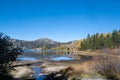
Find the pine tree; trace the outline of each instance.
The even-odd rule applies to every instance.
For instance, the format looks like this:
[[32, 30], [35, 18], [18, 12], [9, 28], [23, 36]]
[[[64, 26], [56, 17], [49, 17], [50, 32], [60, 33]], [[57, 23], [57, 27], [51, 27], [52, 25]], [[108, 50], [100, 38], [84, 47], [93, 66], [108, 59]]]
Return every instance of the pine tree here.
[[112, 35], [112, 40], [113, 46], [114, 48], [118, 48], [120, 42], [119, 38], [119, 34], [118, 34], [117, 30], [113, 30]]

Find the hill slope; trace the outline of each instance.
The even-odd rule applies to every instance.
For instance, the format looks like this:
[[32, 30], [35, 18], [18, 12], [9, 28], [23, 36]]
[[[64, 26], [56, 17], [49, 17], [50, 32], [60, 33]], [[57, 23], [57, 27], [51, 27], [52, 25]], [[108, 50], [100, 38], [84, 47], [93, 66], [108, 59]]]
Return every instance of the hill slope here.
[[48, 48], [47, 49], [58, 46], [59, 45], [63, 43], [59, 42], [46, 38], [42, 38], [37, 40], [32, 41], [28, 41], [15, 39], [12, 39], [12, 43], [13, 42], [15, 46], [19, 46], [23, 48], [33, 49], [38, 48], [42, 48], [40, 49], [44, 48]]

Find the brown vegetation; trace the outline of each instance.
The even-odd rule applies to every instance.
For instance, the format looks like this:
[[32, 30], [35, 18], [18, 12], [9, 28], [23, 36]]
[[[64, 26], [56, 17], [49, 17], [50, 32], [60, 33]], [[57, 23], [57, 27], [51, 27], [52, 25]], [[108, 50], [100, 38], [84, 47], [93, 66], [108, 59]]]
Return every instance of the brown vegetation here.
[[97, 50], [94, 52], [103, 54], [105, 53], [107, 54], [120, 55], [120, 49], [118, 48], [114, 49], [105, 49]]
[[113, 56], [109, 55], [105, 55], [104, 57], [104, 55], [100, 57], [95, 60], [94, 59], [94, 64], [92, 64], [92, 68], [98, 72], [100, 74], [104, 76], [108, 79], [120, 80], [120, 60], [118, 56], [112, 55]]
[[97, 78], [104, 79], [109, 79], [116, 80], [120, 80], [120, 60], [118, 56], [114, 55], [108, 55], [104, 54], [106, 55], [100, 55], [95, 58], [94, 59], [94, 60], [83, 62], [85, 63], [71, 65], [71, 66], [61, 71], [63, 75], [65, 75], [67, 78], [67, 80], [69, 79], [72, 80], [80, 80], [84, 78], [93, 79], [99, 79]]

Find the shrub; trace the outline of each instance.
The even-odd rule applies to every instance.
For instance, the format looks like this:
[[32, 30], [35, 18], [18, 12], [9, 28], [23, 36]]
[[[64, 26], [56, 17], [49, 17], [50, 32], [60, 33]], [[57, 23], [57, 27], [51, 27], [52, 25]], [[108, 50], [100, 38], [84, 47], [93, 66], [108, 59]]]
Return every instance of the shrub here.
[[13, 61], [15, 61], [18, 54], [19, 55], [21, 53], [21, 49], [16, 46], [17, 47], [14, 46], [9, 36], [5, 35], [2, 33], [0, 33], [0, 72], [7, 73], [12, 67], [11, 66]]
[[104, 55], [96, 59], [94, 64], [92, 66], [94, 70], [95, 70], [100, 74], [104, 76], [108, 79], [116, 80], [120, 80], [120, 60], [117, 56], [109, 55]]

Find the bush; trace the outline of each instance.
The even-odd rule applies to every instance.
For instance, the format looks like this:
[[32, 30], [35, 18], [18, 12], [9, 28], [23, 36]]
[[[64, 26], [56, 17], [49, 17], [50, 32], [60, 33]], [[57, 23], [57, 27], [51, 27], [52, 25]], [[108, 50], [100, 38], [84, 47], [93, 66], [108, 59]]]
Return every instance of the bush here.
[[12, 62], [16, 60], [17, 56], [21, 53], [21, 49], [16, 46], [14, 46], [9, 36], [5, 35], [2, 33], [0, 33], [0, 72], [5, 73], [6, 73], [12, 68], [11, 65], [12, 67]]
[[120, 80], [120, 60], [117, 56], [109, 55], [105, 55], [100, 57], [96, 60], [94, 61], [96, 62], [92, 65], [94, 70], [95, 70], [100, 74], [104, 76], [108, 79], [116, 80]]
[[14, 78], [7, 74], [0, 73], [0, 80], [16, 80]]

